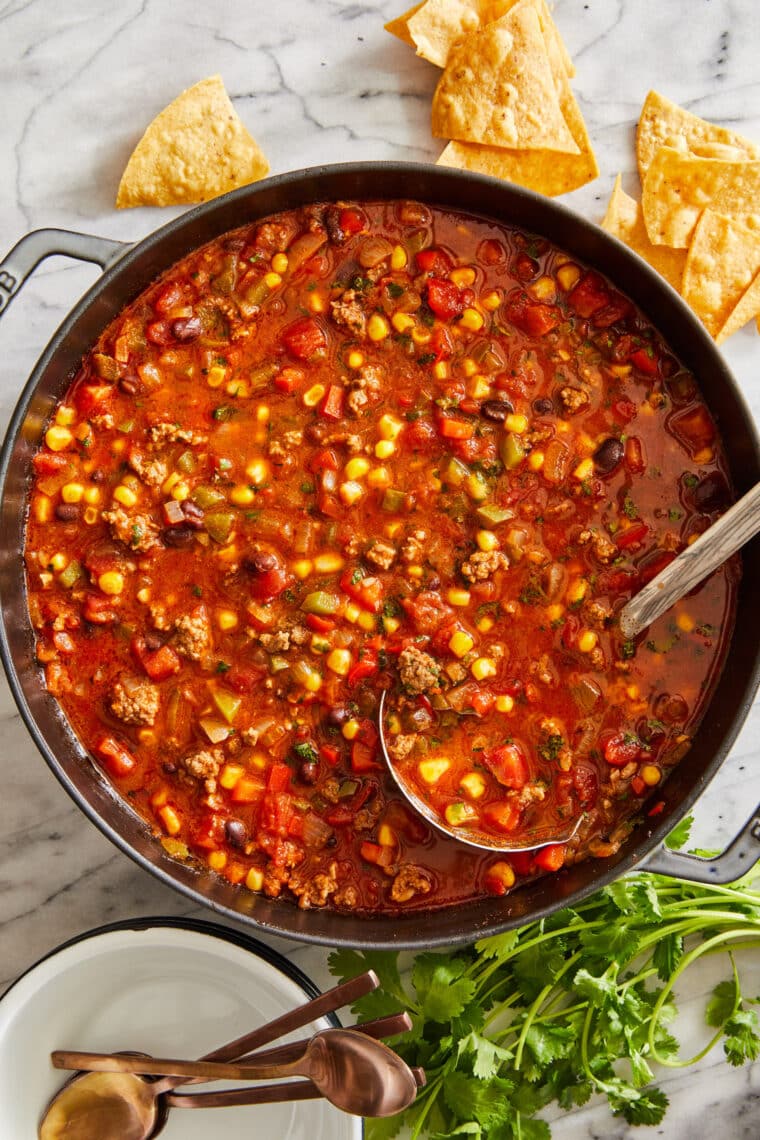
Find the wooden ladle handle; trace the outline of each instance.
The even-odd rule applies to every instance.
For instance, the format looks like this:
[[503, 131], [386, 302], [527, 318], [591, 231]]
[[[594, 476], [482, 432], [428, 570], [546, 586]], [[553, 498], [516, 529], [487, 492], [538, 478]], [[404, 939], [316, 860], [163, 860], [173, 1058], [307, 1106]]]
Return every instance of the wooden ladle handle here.
[[624, 637], [628, 639], [633, 638], [692, 589], [760, 531], [760, 484], [757, 484], [735, 504], [628, 602], [619, 614], [619, 625]]

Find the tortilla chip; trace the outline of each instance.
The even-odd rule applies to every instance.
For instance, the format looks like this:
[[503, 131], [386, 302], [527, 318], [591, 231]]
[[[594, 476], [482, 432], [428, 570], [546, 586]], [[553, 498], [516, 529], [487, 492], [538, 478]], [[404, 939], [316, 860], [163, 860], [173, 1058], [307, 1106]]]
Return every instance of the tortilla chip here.
[[[689, 248], [684, 271], [682, 291], [684, 298], [700, 318], [712, 336], [716, 338], [760, 270], [760, 232], [750, 230], [709, 209], [705, 209], [698, 222]], [[747, 321], [753, 314], [753, 310], [747, 316]]]
[[[655, 91], [649, 91], [638, 124], [636, 142], [638, 168], [642, 183], [656, 151], [663, 145], [675, 146], [678, 139], [683, 140], [687, 149], [698, 154], [697, 148], [706, 145], [717, 144], [736, 149], [741, 157], [760, 158], [760, 147], [735, 132], [710, 123], [683, 109]], [[708, 152], [704, 157], [719, 157]]]
[[414, 48], [415, 44], [409, 31], [408, 24], [409, 19], [425, 5], [426, 0], [421, 0], [421, 2], [416, 4], [402, 15], [384, 25], [386, 31], [400, 39], [409, 46]]
[[649, 238], [655, 245], [665, 244], [682, 249], [688, 246], [702, 210], [707, 207], [753, 229], [760, 229], [760, 161], [726, 162], [720, 159], [695, 157], [668, 146], [661, 146], [653, 157], [643, 183], [642, 206]]
[[202, 202], [263, 177], [270, 167], [258, 145], [247, 131], [231, 104], [220, 76], [216, 75], [201, 81], [181, 94], [151, 122], [132, 154], [120, 182], [116, 203], [118, 208], [152, 205], [159, 206]]
[[407, 20], [408, 32], [417, 50], [417, 54], [440, 67], [445, 66], [453, 44], [478, 28], [481, 22], [481, 0], [427, 0]]
[[640, 203], [625, 192], [622, 187], [622, 178], [619, 173], [615, 182], [605, 216], [601, 223], [601, 227], [624, 243], [653, 267], [675, 290], [680, 291], [686, 259], [686, 251], [671, 249], [665, 246], [655, 246], [650, 241], [645, 226]]
[[720, 344], [754, 317], [760, 332], [760, 272], [752, 283], [742, 296], [724, 324], [715, 336], [716, 342]]
[[[556, 41], [556, 45], [561, 61], [562, 70], [570, 79], [575, 75], [576, 71], [570, 56], [553, 19], [546, 0], [527, 0], [535, 6], [546, 40], [547, 34]], [[486, 0], [481, 10], [481, 23], [485, 24], [498, 19], [505, 15], [517, 5], [522, 4], [525, 0]]]
[[434, 136], [491, 145], [525, 149], [543, 149], [578, 154], [579, 149], [563, 116], [538, 15], [532, 5], [525, 4], [452, 46], [448, 62], [434, 95], [432, 111], [432, 132]]

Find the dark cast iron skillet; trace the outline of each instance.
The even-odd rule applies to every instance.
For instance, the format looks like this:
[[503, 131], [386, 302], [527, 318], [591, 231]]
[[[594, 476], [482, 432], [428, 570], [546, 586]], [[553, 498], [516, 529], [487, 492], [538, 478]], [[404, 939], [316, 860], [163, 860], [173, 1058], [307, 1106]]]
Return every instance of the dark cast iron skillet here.
[[20, 397], [0, 457], [3, 487], [0, 511], [0, 651], [16, 702], [31, 734], [54, 774], [89, 818], [122, 850], [168, 885], [225, 916], [275, 934], [322, 944], [402, 948], [456, 944], [501, 931], [574, 903], [627, 871], [645, 868], [700, 881], [725, 882], [738, 877], [760, 856], [760, 806], [724, 855], [711, 861], [671, 853], [661, 846], [665, 836], [690, 809], [726, 757], [751, 706], [759, 679], [757, 604], [751, 593], [760, 576], [760, 539], [745, 547], [735, 630], [722, 674], [693, 746], [662, 788], [663, 813], [638, 825], [616, 855], [603, 860], [591, 859], [529, 884], [500, 899], [491, 898], [421, 914], [370, 917], [301, 910], [286, 900], [271, 900], [231, 886], [214, 875], [170, 859], [142, 821], [126, 807], [78, 743], [46, 689], [35, 658], [33, 633], [27, 611], [21, 547], [32, 459], [53, 405], [64, 394], [81, 360], [108, 323], [154, 279], [195, 248], [230, 230], [276, 212], [322, 200], [415, 198], [434, 205], [476, 213], [539, 234], [605, 274], [641, 308], [696, 377], [724, 440], [736, 494], [742, 494], [760, 479], [760, 449], [750, 413], [718, 350], [690, 310], [657, 274], [619, 242], [561, 206], [528, 191], [487, 178], [432, 166], [387, 162], [320, 167], [272, 178], [191, 210], [135, 245], [59, 230], [38, 230], [23, 238], [0, 265], [0, 311], [5, 307], [40, 260], [54, 253], [99, 263], [105, 272], [64, 321], [43, 353]]

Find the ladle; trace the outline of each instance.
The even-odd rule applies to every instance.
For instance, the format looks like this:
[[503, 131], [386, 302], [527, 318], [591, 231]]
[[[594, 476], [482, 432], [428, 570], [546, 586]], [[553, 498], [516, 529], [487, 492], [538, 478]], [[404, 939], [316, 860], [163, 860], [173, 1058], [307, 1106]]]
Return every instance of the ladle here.
[[418, 1085], [410, 1068], [392, 1049], [380, 1042], [351, 1029], [328, 1029], [315, 1034], [298, 1060], [282, 1064], [263, 1063], [246, 1065], [113, 1055], [81, 1052], [57, 1051], [50, 1055], [54, 1066], [92, 1071], [138, 1073], [145, 1075], [211, 1079], [254, 1080], [300, 1076], [309, 1078], [329, 1102], [344, 1112], [365, 1117], [387, 1117], [402, 1111], [415, 1100]]
[[482, 849], [504, 852], [515, 852], [536, 850], [549, 845], [565, 843], [574, 836], [584, 816], [579, 816], [563, 828], [530, 828], [519, 831], [513, 839], [509, 836], [496, 836], [465, 824], [455, 827], [450, 825], [405, 782], [388, 754], [385, 736], [385, 706], [387, 691], [382, 692], [378, 708], [378, 727], [381, 750], [389, 771], [400, 792], [421, 816], [441, 832], [467, 845]]
[[[42, 1117], [38, 1132], [38, 1140], [148, 1140], [162, 1129], [165, 1116], [161, 1094], [183, 1083], [182, 1078], [167, 1078], [163, 1081], [151, 1082], [136, 1074], [86, 1072], [74, 1077], [53, 1096]], [[337, 986], [206, 1055], [205, 1060], [226, 1061], [240, 1057], [355, 1001], [378, 987], [379, 981], [374, 971], [368, 971]]]

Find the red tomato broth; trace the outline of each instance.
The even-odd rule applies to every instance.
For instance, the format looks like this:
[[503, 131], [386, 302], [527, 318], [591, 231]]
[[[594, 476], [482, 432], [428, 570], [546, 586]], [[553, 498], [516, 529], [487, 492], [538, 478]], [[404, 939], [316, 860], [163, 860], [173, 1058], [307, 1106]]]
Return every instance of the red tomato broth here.
[[[174, 855], [201, 860], [232, 882], [315, 906], [367, 911], [436, 907], [511, 888], [515, 880], [618, 847], [647, 797], [685, 752], [715, 681], [731, 629], [737, 563], [721, 569], [635, 643], [621, 642], [614, 610], [731, 502], [725, 457], [695, 385], [638, 311], [608, 283], [540, 239], [472, 217], [404, 202], [293, 211], [224, 236], [180, 262], [118, 317], [85, 360], [36, 457], [26, 542], [29, 605], [47, 683], [86, 748]], [[400, 800], [379, 756], [374, 718], [381, 689], [394, 688], [400, 717], [391, 742], [416, 737], [399, 764], [440, 812], [464, 804], [497, 836], [586, 815], [576, 840], [543, 856], [494, 858], [441, 837]], [[433, 783], [422, 778], [419, 765], [442, 755], [450, 765]], [[450, 648], [457, 631], [473, 644]]]

